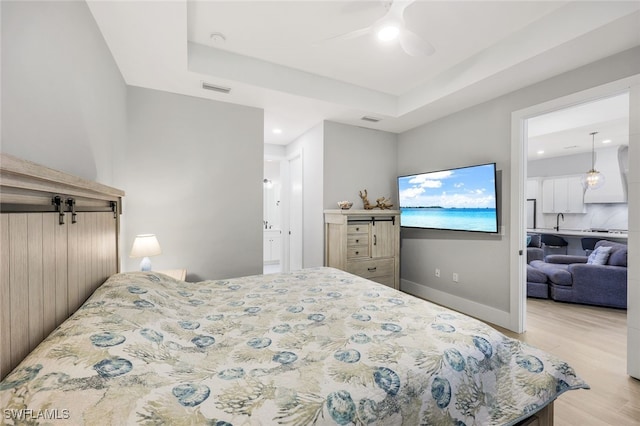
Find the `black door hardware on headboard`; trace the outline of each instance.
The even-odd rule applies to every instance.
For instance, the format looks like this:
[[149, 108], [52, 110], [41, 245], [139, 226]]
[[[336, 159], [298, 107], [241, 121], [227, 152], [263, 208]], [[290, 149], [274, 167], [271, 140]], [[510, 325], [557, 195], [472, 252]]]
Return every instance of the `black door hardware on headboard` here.
[[56, 210], [59, 214], [59, 225], [63, 225], [65, 223], [64, 220], [64, 216], [65, 216], [63, 204], [62, 199], [60, 196], [54, 196], [52, 200], [52, 204], [54, 205]]
[[74, 198], [67, 198], [66, 203], [69, 207], [69, 209], [72, 214], [72, 224], [78, 223], [77, 222], [77, 215], [75, 211], [75, 205], [76, 203]]

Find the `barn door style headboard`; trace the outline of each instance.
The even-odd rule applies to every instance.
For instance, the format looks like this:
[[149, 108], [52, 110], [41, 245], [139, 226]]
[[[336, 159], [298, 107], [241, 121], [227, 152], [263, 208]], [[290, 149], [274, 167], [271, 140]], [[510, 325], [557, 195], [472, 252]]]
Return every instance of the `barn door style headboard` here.
[[65, 320], [112, 274], [119, 272], [118, 237], [123, 191], [55, 170], [5, 154], [0, 155], [0, 380], [6, 376], [14, 367], [61, 323]]

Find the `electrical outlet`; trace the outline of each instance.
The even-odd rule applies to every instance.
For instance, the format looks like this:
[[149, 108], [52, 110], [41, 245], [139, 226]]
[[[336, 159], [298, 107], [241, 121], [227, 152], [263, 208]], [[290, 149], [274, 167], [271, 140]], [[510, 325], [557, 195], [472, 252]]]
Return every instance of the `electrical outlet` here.
[[440, 269], [438, 268], [436, 268], [435, 271], [435, 276], [439, 278], [441, 275]]
[[459, 282], [459, 277], [458, 273], [453, 272], [452, 278], [453, 282]]

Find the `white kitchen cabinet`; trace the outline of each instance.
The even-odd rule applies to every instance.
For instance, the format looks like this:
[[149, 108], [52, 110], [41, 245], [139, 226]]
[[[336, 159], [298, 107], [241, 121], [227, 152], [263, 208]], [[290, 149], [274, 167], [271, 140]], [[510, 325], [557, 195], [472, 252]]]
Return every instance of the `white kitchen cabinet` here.
[[584, 192], [580, 176], [564, 176], [544, 179], [542, 183], [542, 209], [543, 213], [586, 213], [584, 201]]
[[539, 197], [539, 190], [540, 182], [539, 178], [531, 178], [527, 180], [526, 189], [526, 199], [538, 199]]

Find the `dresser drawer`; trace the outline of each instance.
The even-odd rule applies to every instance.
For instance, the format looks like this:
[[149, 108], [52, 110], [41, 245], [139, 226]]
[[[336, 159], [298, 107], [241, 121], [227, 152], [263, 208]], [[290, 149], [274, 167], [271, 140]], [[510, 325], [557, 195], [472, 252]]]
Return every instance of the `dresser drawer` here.
[[357, 261], [347, 263], [347, 271], [354, 274], [365, 278], [372, 279], [377, 277], [392, 276], [394, 275], [394, 259], [383, 259], [381, 260]]
[[347, 245], [347, 259], [369, 258], [370, 254], [369, 245]]
[[366, 223], [362, 224], [355, 224], [347, 225], [347, 233], [350, 234], [367, 234], [368, 236], [369, 230], [369, 225]]
[[352, 233], [354, 234], [349, 233], [347, 236], [347, 245], [350, 246], [360, 245], [364, 245], [368, 246], [369, 242], [369, 237], [368, 233], [363, 234], [361, 233]]
[[357, 224], [359, 225], [348, 225], [347, 244], [347, 259], [370, 258], [369, 231], [368, 225]]
[[382, 284], [392, 288], [395, 288], [395, 283], [394, 276], [390, 275], [390, 276], [375, 277], [371, 278], [371, 280], [380, 284]]

